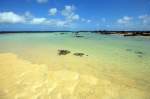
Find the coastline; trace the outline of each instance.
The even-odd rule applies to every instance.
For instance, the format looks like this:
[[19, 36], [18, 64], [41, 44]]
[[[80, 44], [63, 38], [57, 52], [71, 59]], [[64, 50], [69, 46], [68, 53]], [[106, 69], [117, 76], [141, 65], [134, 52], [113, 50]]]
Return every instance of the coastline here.
[[55, 33], [59, 32], [64, 33], [73, 33], [77, 34], [81, 32], [88, 33], [86, 32], [90, 33], [94, 33], [106, 35], [115, 34], [125, 36], [150, 36], [150, 31], [0, 31], [0, 34], [6, 34], [21, 33]]

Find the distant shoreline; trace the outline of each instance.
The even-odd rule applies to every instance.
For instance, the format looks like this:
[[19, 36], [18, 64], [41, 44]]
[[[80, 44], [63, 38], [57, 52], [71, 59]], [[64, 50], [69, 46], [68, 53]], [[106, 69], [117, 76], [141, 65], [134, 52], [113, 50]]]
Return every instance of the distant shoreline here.
[[113, 32], [145, 32], [150, 33], [150, 31], [116, 31], [118, 30], [114, 31], [109, 31], [105, 30], [107, 31], [103, 30], [105, 31], [101, 30], [94, 30], [90, 31], [86, 30], [88, 31], [84, 30], [86, 31], [82, 30], [84, 31], [80, 30], [82, 31], [0, 31], [0, 33], [35, 33], [48, 32], [107, 32], [105, 33]]
[[47, 33], [62, 32], [69, 32], [76, 33], [85, 32], [89, 32], [94, 33], [107, 35], [112, 34], [116, 34], [126, 36], [150, 36], [150, 31], [0, 31], [0, 34], [6, 34], [21, 33]]

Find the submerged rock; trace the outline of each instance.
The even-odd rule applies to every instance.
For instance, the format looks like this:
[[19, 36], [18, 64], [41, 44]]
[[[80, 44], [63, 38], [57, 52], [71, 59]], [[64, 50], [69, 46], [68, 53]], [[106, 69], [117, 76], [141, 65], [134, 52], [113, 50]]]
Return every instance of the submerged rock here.
[[66, 50], [58, 50], [58, 55], [66, 55], [72, 52], [69, 52], [71, 51]]
[[142, 32], [139, 31], [135, 32], [126, 32], [122, 34], [125, 36], [150, 36], [150, 33], [148, 32]]
[[64, 33], [59, 33], [62, 34], [66, 34]]
[[144, 57], [142, 55], [138, 55], [139, 59], [140, 58]]
[[126, 51], [131, 52], [132, 52], [138, 56], [138, 57], [142, 58], [144, 54], [144, 52], [138, 51], [134, 51], [131, 49], [126, 49]]
[[73, 55], [82, 57], [82, 56], [86, 54], [82, 53], [74, 53]]
[[75, 35], [79, 35], [79, 32], [75, 32]]
[[144, 53], [140, 51], [136, 51], [135, 54], [138, 54], [136, 55], [140, 58], [142, 58]]
[[85, 36], [77, 35], [76, 35], [74, 36], [79, 38], [80, 36], [80, 38]]
[[135, 53], [140, 55], [145, 54], [143, 52], [137, 51]]
[[126, 49], [126, 51], [132, 51], [132, 49]]
[[83, 37], [85, 36], [80, 35], [80, 33], [79, 32], [75, 32], [74, 37], [80, 37], [78, 38]]

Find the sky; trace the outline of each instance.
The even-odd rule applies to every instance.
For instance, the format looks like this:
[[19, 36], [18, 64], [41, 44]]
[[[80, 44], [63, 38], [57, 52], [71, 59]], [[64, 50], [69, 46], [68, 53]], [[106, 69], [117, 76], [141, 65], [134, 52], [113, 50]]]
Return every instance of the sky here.
[[150, 0], [0, 0], [0, 31], [47, 31], [76, 30], [150, 30]]

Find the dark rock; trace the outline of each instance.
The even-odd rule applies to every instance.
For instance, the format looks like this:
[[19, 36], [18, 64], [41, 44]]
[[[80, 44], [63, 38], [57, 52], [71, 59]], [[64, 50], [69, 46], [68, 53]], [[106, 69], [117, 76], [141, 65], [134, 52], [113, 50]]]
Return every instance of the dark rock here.
[[66, 50], [58, 50], [58, 55], [66, 55], [72, 52], [69, 52], [71, 51]]
[[59, 33], [62, 34], [66, 34], [64, 33]]
[[140, 55], [145, 54], [143, 52], [137, 51], [135, 53]]
[[[140, 58], [142, 58], [144, 53], [140, 51], [135, 51], [134, 53]], [[131, 53], [132, 49], [126, 49], [126, 51], [130, 51]]]
[[74, 36], [79, 38], [83, 37], [85, 36], [78, 35]]
[[73, 55], [82, 57], [82, 56], [86, 54], [82, 53], [74, 53]]
[[140, 58], [142, 58], [144, 53], [139, 51], [136, 51], [135, 54], [138, 54], [136, 55]]
[[75, 34], [79, 34], [79, 32], [75, 32]]
[[126, 49], [126, 51], [132, 51], [132, 49]]
[[140, 34], [143, 36], [150, 36], [150, 33], [142, 33], [144, 34]]
[[137, 32], [127, 32], [122, 35], [126, 36], [150, 36], [150, 33], [144, 32], [139, 32], [141, 31]]
[[71, 32], [75, 35], [79, 35], [81, 33], [77, 32]]
[[140, 58], [144, 57], [142, 55], [138, 55], [139, 59]]
[[82, 36], [78, 33], [80, 32], [75, 32], [75, 36], [73, 37], [85, 37], [83, 36]]
[[127, 32], [122, 35], [124, 36], [138, 36], [138, 34], [137, 34], [133, 32], [134, 33], [131, 32], [127, 33]]

